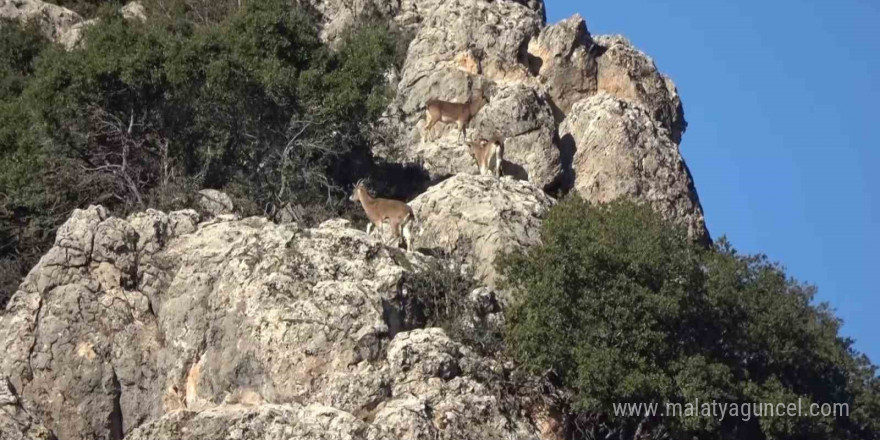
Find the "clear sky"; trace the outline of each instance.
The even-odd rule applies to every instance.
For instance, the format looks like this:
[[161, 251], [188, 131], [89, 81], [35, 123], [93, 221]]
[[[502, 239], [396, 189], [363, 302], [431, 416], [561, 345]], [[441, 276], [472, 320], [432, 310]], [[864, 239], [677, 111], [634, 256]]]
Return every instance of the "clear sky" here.
[[549, 23], [580, 12], [592, 34], [622, 33], [655, 60], [660, 70], [672, 77], [682, 96], [688, 127], [680, 148], [692, 172], [713, 238], [726, 235], [740, 252], [763, 253], [782, 263], [793, 277], [818, 286], [818, 300], [829, 302], [844, 323], [843, 334], [856, 340], [855, 347], [880, 365], [880, 144], [880, 0], [676, 0], [672, 1], [642, 0], [590, 2], [582, 0], [545, 0]]

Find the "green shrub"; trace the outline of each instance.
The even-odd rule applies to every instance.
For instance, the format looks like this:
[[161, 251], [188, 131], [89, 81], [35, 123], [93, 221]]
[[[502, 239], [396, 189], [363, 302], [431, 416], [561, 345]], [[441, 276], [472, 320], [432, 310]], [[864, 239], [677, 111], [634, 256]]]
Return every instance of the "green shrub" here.
[[[681, 437], [693, 435], [729, 438], [872, 438], [878, 418], [878, 382], [871, 364], [853, 354], [851, 342], [838, 336], [839, 322], [824, 305], [812, 306], [814, 289], [789, 279], [781, 268], [760, 256], [740, 256], [722, 239], [715, 249], [706, 250], [688, 239], [684, 230], [667, 224], [648, 207], [624, 201], [594, 206], [574, 195], [552, 209], [542, 228], [543, 245], [503, 258], [500, 268], [515, 299], [508, 313], [507, 343], [511, 354], [533, 373], [551, 372], [576, 394], [573, 410], [602, 417], [586, 417], [594, 426], [585, 428], [630, 438], [639, 429]], [[865, 412], [848, 418], [752, 418], [749, 422], [729, 417], [722, 421], [708, 416], [658, 419], [614, 416], [614, 403], [687, 403], [699, 399], [704, 402], [796, 402], [798, 398], [812, 402], [846, 403]]]
[[491, 289], [480, 288], [475, 276], [470, 243], [460, 240], [456, 247], [457, 251], [453, 253], [445, 251], [431, 252], [425, 248], [419, 251], [432, 254], [427, 266], [407, 275], [402, 286], [397, 309], [401, 310], [400, 323], [392, 332], [428, 327], [439, 327], [444, 329], [449, 337], [485, 354], [499, 353], [503, 347], [503, 329], [499, 320], [501, 308]]
[[318, 39], [318, 23], [313, 15], [283, 0], [210, 3], [186, 0], [157, 0], [148, 4], [149, 20], [123, 20], [115, 3], [96, 9], [97, 23], [85, 29], [83, 46], [69, 52], [44, 40], [35, 29], [11, 23], [0, 27], [0, 156], [5, 166], [0, 172], [0, 258], [28, 258], [21, 267], [30, 267], [51, 243], [55, 229], [74, 208], [100, 202], [118, 215], [150, 207], [173, 209], [190, 206], [193, 190], [207, 187], [231, 190], [253, 214], [275, 215], [290, 205], [309, 213], [306, 220], [316, 222], [344, 211], [345, 187], [366, 173], [371, 161], [367, 130], [378, 117], [389, 94], [383, 73], [401, 59], [393, 29], [380, 23], [367, 23], [353, 30], [334, 52]]
[[102, 5], [109, 4], [116, 4], [121, 6], [121, 2], [114, 0], [54, 0], [49, 2], [69, 9], [77, 13], [85, 19], [93, 18], [98, 12]]

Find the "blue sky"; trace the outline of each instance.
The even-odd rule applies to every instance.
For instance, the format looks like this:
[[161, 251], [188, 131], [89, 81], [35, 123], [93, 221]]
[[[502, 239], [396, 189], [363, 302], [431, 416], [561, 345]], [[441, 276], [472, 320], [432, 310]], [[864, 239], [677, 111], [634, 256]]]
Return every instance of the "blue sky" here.
[[622, 33], [654, 59], [659, 68], [674, 79], [682, 96], [688, 128], [680, 148], [692, 172], [713, 238], [726, 235], [740, 252], [763, 253], [786, 266], [791, 276], [818, 286], [818, 300], [829, 302], [844, 321], [843, 334], [856, 340], [855, 347], [880, 365], [880, 144], [880, 0], [799, 1], [705, 0], [588, 2], [581, 0], [545, 0], [550, 23], [580, 12], [592, 34]]

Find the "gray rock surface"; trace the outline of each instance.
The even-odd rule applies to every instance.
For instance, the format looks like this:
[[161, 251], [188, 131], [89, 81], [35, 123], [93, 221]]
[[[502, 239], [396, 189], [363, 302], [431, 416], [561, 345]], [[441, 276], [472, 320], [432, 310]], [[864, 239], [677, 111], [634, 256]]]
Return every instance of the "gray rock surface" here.
[[[555, 179], [559, 171], [558, 148], [553, 144], [554, 126], [551, 108], [542, 89], [527, 89], [519, 84], [536, 84], [522, 58], [528, 40], [539, 33], [544, 23], [543, 10], [510, 1], [487, 2], [471, 0], [451, 0], [437, 5], [423, 19], [409, 47], [397, 86], [397, 96], [388, 111], [390, 125], [397, 134], [376, 153], [393, 161], [420, 164], [435, 178], [468, 171], [474, 167], [455, 125], [439, 123], [434, 127], [430, 138], [423, 139], [425, 102], [432, 99], [462, 103], [479, 95], [485, 96], [489, 102], [470, 123], [468, 138], [475, 139], [481, 130], [503, 128], [503, 134], [519, 138], [512, 143], [515, 154], [508, 155], [516, 160], [534, 155], [531, 163], [518, 165], [535, 170], [529, 178], [541, 187]], [[478, 128], [477, 121], [487, 109], [496, 119]]]
[[687, 126], [681, 101], [676, 88], [671, 79], [659, 72], [652, 58], [636, 48], [624, 37], [620, 35], [595, 37], [595, 42], [602, 47], [603, 53], [597, 60], [598, 64], [597, 86], [599, 90], [607, 92], [616, 97], [639, 104], [648, 110], [651, 116], [669, 130], [671, 139], [680, 144], [681, 137]]
[[59, 231], [55, 244], [23, 282], [0, 321], [0, 341], [7, 348], [0, 362], [0, 373], [20, 393], [20, 408], [63, 440], [80, 438], [207, 439], [229, 432], [224, 438], [413, 438], [485, 439], [538, 438], [529, 416], [511, 412], [495, 392], [497, 365], [449, 339], [440, 329], [412, 329], [405, 305], [413, 293], [401, 288], [406, 278], [427, 267], [430, 257], [385, 246], [343, 220], [329, 221], [314, 229], [302, 229], [295, 224], [277, 225], [260, 218], [236, 219], [228, 214], [197, 225], [195, 211], [164, 213], [152, 210], [123, 219], [112, 217], [101, 206], [77, 211]]
[[517, 181], [507, 177], [498, 180], [492, 176], [483, 176], [458, 174], [430, 188], [410, 203], [421, 225], [420, 236], [416, 241], [417, 247], [436, 248], [455, 254], [459, 252], [461, 246], [470, 246], [466, 253], [473, 257], [477, 276], [493, 287], [497, 276], [493, 265], [499, 254], [540, 243], [539, 235], [541, 219], [555, 202], [540, 189], [527, 182]]
[[[504, 162], [502, 166], [503, 173], [519, 180], [527, 180], [542, 188], [551, 186], [561, 178], [562, 168], [559, 148], [555, 140], [556, 129], [551, 107], [547, 95], [529, 87], [517, 85], [498, 87], [491, 101], [482, 108], [472, 120], [468, 132], [468, 139], [501, 138], [504, 142]], [[460, 173], [477, 173], [478, 169], [464, 142], [459, 136], [454, 124], [448, 124], [442, 137], [428, 141], [422, 141], [419, 133], [425, 121], [420, 121], [413, 133], [416, 138], [398, 152], [397, 160], [420, 163], [433, 179]], [[433, 131], [444, 131], [443, 124], [438, 123]]]
[[471, 87], [479, 89], [482, 83], [517, 83], [527, 80], [530, 76], [526, 67], [520, 60], [522, 48], [531, 37], [538, 34], [543, 24], [543, 18], [532, 9], [510, 1], [487, 2], [471, 0], [450, 0], [439, 5], [427, 18], [409, 46], [398, 89], [399, 106], [404, 114], [410, 115], [421, 111], [429, 98], [462, 102], [467, 99], [468, 79], [480, 75]]
[[0, 439], [7, 440], [52, 440], [52, 433], [47, 428], [36, 422], [22, 406], [19, 398], [7, 379], [0, 377]]
[[594, 44], [584, 19], [580, 15], [576, 14], [571, 17], [546, 27], [528, 44], [529, 66], [533, 74], [537, 75], [539, 82], [547, 89], [556, 107], [558, 120], [562, 120], [574, 103], [583, 98], [591, 96], [596, 93], [598, 67], [594, 54], [590, 52]]
[[708, 242], [709, 238], [701, 205], [690, 173], [679, 151], [678, 145], [671, 138], [669, 131], [652, 117], [648, 109], [600, 91], [596, 96], [580, 101], [573, 106], [569, 115], [560, 127], [561, 142], [576, 151], [573, 163], [575, 174], [574, 189], [587, 199], [594, 202], [606, 202], [622, 197], [628, 197], [647, 202], [665, 217], [687, 227], [690, 235], [702, 242]]

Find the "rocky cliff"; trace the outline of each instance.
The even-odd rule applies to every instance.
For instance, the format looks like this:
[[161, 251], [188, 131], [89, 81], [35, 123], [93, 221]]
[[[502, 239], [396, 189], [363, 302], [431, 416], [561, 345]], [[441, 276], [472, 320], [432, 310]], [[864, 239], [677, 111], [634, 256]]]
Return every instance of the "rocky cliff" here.
[[0, 338], [6, 350], [0, 364], [7, 386], [0, 390], [0, 404], [15, 410], [0, 414], [0, 433], [42, 439], [49, 428], [60, 439], [99, 438], [214, 438], [215, 433], [248, 432], [248, 436], [227, 438], [471, 438], [478, 439], [537, 438], [540, 429], [529, 412], [514, 411], [514, 403], [497, 394], [505, 366], [480, 356], [436, 328], [416, 328], [405, 281], [425, 268], [431, 257], [390, 248], [340, 219], [307, 230], [293, 224], [277, 225], [260, 218], [239, 219], [227, 214], [199, 224], [194, 211], [166, 213], [150, 211], [122, 219], [109, 216], [98, 206], [76, 212], [58, 233], [55, 245], [26, 278], [0, 321]]
[[[454, 0], [429, 8], [413, 8], [421, 13], [418, 20], [405, 19], [414, 33], [396, 88], [396, 99], [388, 110], [390, 130], [398, 134], [396, 144], [382, 146], [375, 152], [393, 161], [420, 164], [435, 181], [459, 173], [475, 173], [476, 166], [466, 152], [455, 124], [437, 124], [427, 136], [424, 132], [425, 103], [431, 99], [463, 103], [481, 94], [489, 100], [470, 122], [467, 133], [469, 139], [501, 137], [505, 143], [504, 174], [553, 192], [573, 189], [592, 201], [603, 202], [615, 197], [627, 196], [653, 204], [669, 219], [684, 225], [697, 240], [709, 241], [697, 192], [679, 151], [679, 143], [687, 125], [680, 97], [672, 80], [658, 71], [653, 60], [621, 36], [591, 36], [584, 19], [578, 15], [549, 26], [545, 24], [543, 6], [525, 2]], [[612, 98], [629, 111], [608, 111], [608, 101], [597, 96]], [[605, 127], [591, 130], [581, 125], [594, 116]], [[338, 18], [330, 17], [327, 24], [332, 27]], [[412, 17], [412, 10], [396, 17]]]
[[[391, 18], [414, 35], [397, 82], [386, 128], [399, 134], [393, 144], [377, 146], [375, 153], [390, 161], [422, 166], [436, 183], [410, 203], [419, 219], [418, 253], [391, 248], [342, 220], [332, 220], [314, 228], [275, 224], [261, 218], [237, 218], [227, 197], [214, 191], [201, 194], [201, 204], [213, 217], [203, 219], [195, 211], [162, 212], [151, 210], [124, 219], [110, 216], [100, 205], [76, 211], [58, 233], [54, 246], [30, 272], [0, 318], [0, 340], [6, 348], [0, 364], [0, 439], [265, 439], [430, 438], [467, 439], [555, 438], [556, 426], [546, 406], [503, 391], [509, 365], [484, 356], [413, 317], [413, 298], [407, 281], [427, 271], [435, 261], [431, 251], [468, 252], [481, 285], [472, 298], [491, 296], [496, 277], [493, 264], [499, 253], [538, 244], [540, 221], [555, 201], [549, 195], [575, 191], [596, 202], [627, 196], [648, 203], [669, 219], [686, 226], [695, 239], [709, 241], [695, 184], [678, 149], [686, 124], [675, 84], [659, 72], [651, 59], [621, 36], [593, 36], [579, 15], [548, 27], [542, 1], [427, 0], [331, 2], [314, 2], [325, 20], [322, 36], [330, 42], [363, 13]], [[480, 92], [489, 100], [468, 125], [468, 136], [505, 138], [504, 179], [480, 176], [452, 124], [437, 124], [433, 137], [422, 138], [424, 103], [430, 98], [462, 103]], [[34, 0], [0, 1], [0, 14], [15, 18], [48, 20], [47, 33], [72, 47], [68, 32], [83, 21], [70, 11]]]

